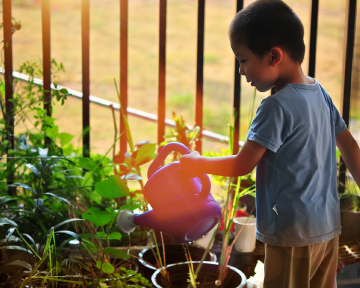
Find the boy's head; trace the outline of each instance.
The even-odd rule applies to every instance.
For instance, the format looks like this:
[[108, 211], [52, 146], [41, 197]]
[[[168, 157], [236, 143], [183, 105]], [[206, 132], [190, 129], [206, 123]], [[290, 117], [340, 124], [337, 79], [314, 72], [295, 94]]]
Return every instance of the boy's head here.
[[257, 0], [238, 12], [232, 21], [229, 28], [229, 35], [232, 42], [244, 45], [250, 49], [257, 56], [262, 57], [274, 47], [281, 47], [289, 56], [294, 62], [302, 63], [305, 52], [305, 45], [303, 40], [304, 34], [304, 29], [302, 23], [298, 17], [289, 6], [280, 0]]

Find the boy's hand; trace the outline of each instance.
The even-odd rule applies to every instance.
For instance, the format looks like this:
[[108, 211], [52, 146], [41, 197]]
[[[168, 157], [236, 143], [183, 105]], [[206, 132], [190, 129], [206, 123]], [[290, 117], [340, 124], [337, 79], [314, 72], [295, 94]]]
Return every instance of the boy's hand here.
[[197, 168], [197, 162], [201, 157], [200, 153], [196, 151], [189, 154], [183, 155], [180, 159], [180, 164], [182, 172], [187, 176], [192, 178], [197, 176], [202, 173], [200, 173]]

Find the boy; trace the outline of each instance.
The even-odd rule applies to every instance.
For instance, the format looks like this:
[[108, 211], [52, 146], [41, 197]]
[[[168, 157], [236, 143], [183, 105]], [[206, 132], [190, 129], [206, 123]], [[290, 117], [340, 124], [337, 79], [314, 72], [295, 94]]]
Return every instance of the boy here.
[[264, 99], [259, 107], [247, 135], [247, 139], [237, 155], [211, 158], [203, 157], [196, 152], [181, 157], [180, 164], [184, 171], [191, 177], [204, 173], [227, 176], [239, 176], [247, 174], [257, 167], [256, 183], [257, 239], [266, 243], [264, 288], [325, 288], [336, 287], [336, 272], [338, 256], [338, 238], [341, 231], [337, 178], [336, 145], [338, 146], [345, 162], [358, 185], [360, 184], [360, 153], [359, 146], [350, 133], [328, 94], [315, 79], [305, 75], [301, 68], [305, 50], [303, 39], [304, 31], [301, 21], [291, 9], [280, 0], [258, 0], [249, 5], [235, 16], [230, 25], [229, 32], [231, 47], [240, 64], [240, 74], [261, 92], [267, 91], [274, 87], [277, 93]]

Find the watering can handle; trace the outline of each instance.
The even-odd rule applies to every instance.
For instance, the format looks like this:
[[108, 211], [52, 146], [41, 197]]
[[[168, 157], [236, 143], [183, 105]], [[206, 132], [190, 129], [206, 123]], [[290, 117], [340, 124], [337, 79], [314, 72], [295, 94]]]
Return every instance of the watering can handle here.
[[149, 167], [148, 172], [148, 180], [164, 163], [164, 161], [169, 154], [174, 151], [181, 153], [183, 155], [190, 154], [191, 152], [184, 144], [177, 142], [172, 142], [167, 144], [160, 150], [160, 151], [152, 163]]
[[[181, 153], [183, 155], [190, 154], [191, 152], [184, 144], [177, 142], [171, 142], [166, 145], [162, 148], [157, 156], [149, 167], [148, 172], [148, 180], [164, 163], [164, 161], [169, 154], [174, 151]], [[209, 176], [206, 174], [201, 174], [197, 177], [201, 180], [202, 184], [202, 188], [200, 193], [199, 194], [200, 196], [205, 198], [209, 195], [211, 188], [211, 184]]]

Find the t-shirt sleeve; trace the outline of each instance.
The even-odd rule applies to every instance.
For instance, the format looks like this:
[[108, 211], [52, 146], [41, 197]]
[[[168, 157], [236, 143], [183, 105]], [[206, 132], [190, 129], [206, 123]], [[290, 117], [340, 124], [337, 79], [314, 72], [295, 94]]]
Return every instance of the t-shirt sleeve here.
[[331, 113], [334, 123], [335, 131], [335, 135], [342, 133], [347, 127], [346, 123], [345, 122], [341, 116], [338, 110], [334, 104], [330, 96], [325, 90], [323, 87], [321, 87], [325, 100], [330, 109]]
[[345, 122], [341, 116], [338, 110], [335, 105], [331, 102], [333, 107], [332, 111], [332, 115], [335, 123], [335, 133], [336, 135], [342, 133], [347, 127], [346, 123]]
[[277, 151], [284, 142], [288, 134], [288, 126], [286, 122], [286, 116], [282, 108], [278, 102], [271, 98], [266, 98], [268, 99], [263, 100], [258, 109], [249, 130], [247, 135], [247, 139], [254, 141], [276, 153]]

